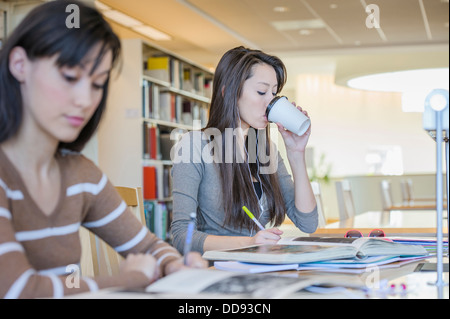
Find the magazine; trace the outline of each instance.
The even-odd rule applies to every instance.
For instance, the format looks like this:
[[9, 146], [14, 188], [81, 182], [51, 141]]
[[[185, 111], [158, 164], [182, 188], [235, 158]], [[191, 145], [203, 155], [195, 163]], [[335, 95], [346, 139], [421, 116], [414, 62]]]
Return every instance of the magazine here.
[[336, 259], [354, 258], [361, 259], [371, 256], [425, 256], [429, 254], [422, 246], [401, 244], [377, 238], [365, 238], [339, 238], [339, 240], [346, 239], [346, 241], [337, 244], [325, 243], [317, 241], [312, 244], [307, 242], [292, 244], [260, 245], [234, 249], [224, 250], [208, 251], [203, 254], [203, 258], [209, 260], [223, 260], [270, 264], [282, 264], [305, 263]]

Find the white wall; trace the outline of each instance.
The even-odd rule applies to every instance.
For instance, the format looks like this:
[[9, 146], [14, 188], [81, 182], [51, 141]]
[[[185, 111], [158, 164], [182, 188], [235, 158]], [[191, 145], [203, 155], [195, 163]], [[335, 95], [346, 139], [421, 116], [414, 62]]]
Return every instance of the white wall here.
[[121, 66], [118, 77], [116, 72], [112, 72], [110, 90], [106, 112], [99, 127], [98, 136], [98, 162], [100, 167], [103, 171], [110, 179], [113, 184], [117, 186], [142, 187], [142, 149], [143, 145], [142, 128], [142, 92], [141, 85], [142, 63], [142, 49], [140, 40], [134, 39], [122, 40], [123, 53]]
[[435, 143], [422, 128], [422, 113], [404, 113], [401, 108], [401, 95], [397, 93], [381, 93], [356, 90], [335, 85], [333, 74], [301, 74], [296, 77], [296, 101], [309, 111], [312, 121], [312, 133], [309, 145], [314, 148], [316, 157], [323, 153], [332, 165], [332, 176], [363, 175], [369, 174], [369, 165], [364, 161], [368, 152], [372, 147], [383, 146], [400, 146], [403, 154], [403, 168], [405, 173], [429, 173], [435, 170]]
[[[312, 134], [308, 145], [314, 150], [314, 157], [316, 165], [321, 154], [325, 154], [327, 163], [332, 164], [331, 180], [328, 184], [321, 182], [323, 204], [326, 218], [332, 220], [339, 218], [335, 186], [336, 181], [345, 178], [349, 179], [353, 188], [354, 198], [357, 213], [381, 209], [380, 180], [389, 178], [393, 183], [394, 202], [401, 203], [401, 197], [399, 180], [403, 178], [410, 178], [414, 180], [417, 196], [429, 197], [435, 195], [436, 144], [422, 128], [422, 113], [406, 113], [402, 111], [400, 94], [362, 91], [352, 89], [334, 84], [334, 68], [332, 63], [320, 58], [295, 59], [302, 64], [291, 77], [283, 93], [307, 110], [312, 120]], [[370, 148], [378, 146], [400, 146], [402, 153], [403, 176], [383, 176], [370, 174], [370, 168], [365, 159]], [[284, 157], [284, 148], [280, 138], [278, 145]], [[288, 62], [288, 74], [293, 64]]]

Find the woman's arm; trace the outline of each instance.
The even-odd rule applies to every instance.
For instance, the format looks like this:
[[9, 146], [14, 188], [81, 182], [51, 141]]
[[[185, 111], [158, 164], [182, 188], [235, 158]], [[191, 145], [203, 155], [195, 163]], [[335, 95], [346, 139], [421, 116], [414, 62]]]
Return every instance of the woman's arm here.
[[302, 212], [312, 212], [317, 205], [311, 185], [307, 172], [306, 166], [305, 153], [303, 152], [289, 152], [287, 155], [292, 171], [292, 175], [294, 183], [295, 205], [298, 210]]
[[224, 236], [208, 235], [205, 240], [203, 247], [204, 251], [213, 250], [217, 250], [237, 248], [242, 247], [263, 244], [275, 244], [281, 239], [280, 235], [284, 232], [276, 228], [272, 228], [259, 231], [256, 235], [252, 237], [240, 236]]
[[[283, 138], [286, 147], [287, 157], [292, 171], [292, 175], [294, 182], [295, 205], [298, 210], [302, 212], [312, 212], [317, 205], [311, 186], [306, 166], [305, 152], [311, 131], [311, 125], [304, 135], [299, 136], [289, 131], [285, 130], [283, 126], [279, 123], [277, 123], [279, 131]], [[302, 110], [300, 106], [296, 107], [307, 116], [308, 116], [307, 112]]]

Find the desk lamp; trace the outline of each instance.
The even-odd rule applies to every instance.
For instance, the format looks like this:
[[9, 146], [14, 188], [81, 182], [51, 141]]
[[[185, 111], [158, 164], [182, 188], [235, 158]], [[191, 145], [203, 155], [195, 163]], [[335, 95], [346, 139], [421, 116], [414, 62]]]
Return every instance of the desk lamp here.
[[435, 89], [428, 94], [425, 100], [425, 107], [423, 115], [423, 127], [431, 136], [435, 135], [436, 145], [436, 196], [437, 218], [437, 280], [436, 285], [439, 289], [439, 294], [442, 299], [442, 291], [444, 286], [449, 285], [443, 279], [443, 206], [443, 198], [442, 143], [446, 141], [446, 164], [447, 186], [447, 202], [448, 200], [448, 183], [449, 179], [448, 170], [448, 149], [449, 127], [449, 94], [448, 90], [440, 89]]

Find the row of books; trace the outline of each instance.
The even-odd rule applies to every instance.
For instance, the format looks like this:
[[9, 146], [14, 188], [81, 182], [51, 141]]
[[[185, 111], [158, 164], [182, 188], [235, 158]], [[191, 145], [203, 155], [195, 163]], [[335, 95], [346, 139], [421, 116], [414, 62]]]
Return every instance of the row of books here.
[[143, 153], [145, 159], [162, 160], [171, 160], [170, 153], [172, 148], [178, 139], [185, 131], [181, 129], [173, 129], [170, 131], [152, 123], [143, 123]]
[[182, 96], [169, 91], [168, 89], [159, 85], [146, 80], [143, 80], [143, 117], [188, 125], [192, 125], [193, 120], [200, 120], [205, 125], [208, 118], [208, 108], [206, 103], [202, 103], [197, 101], [188, 99]]
[[165, 202], [156, 201], [148, 200], [144, 200], [144, 209], [146, 222], [146, 226], [158, 237], [166, 241], [169, 237], [168, 231], [170, 223], [171, 217], [171, 209], [169, 204]]
[[155, 79], [165, 82], [174, 88], [190, 92], [207, 97], [211, 97], [212, 76], [205, 72], [179, 60], [166, 55], [161, 56], [153, 56], [148, 58], [144, 66], [144, 74]]
[[154, 163], [156, 164], [152, 166], [143, 166], [143, 194], [144, 200], [162, 200], [170, 198], [172, 195], [172, 183], [171, 172], [172, 166], [168, 165], [158, 164]]

